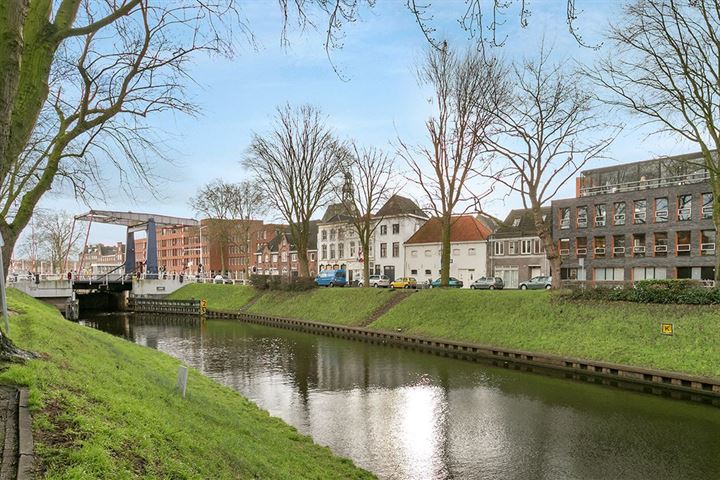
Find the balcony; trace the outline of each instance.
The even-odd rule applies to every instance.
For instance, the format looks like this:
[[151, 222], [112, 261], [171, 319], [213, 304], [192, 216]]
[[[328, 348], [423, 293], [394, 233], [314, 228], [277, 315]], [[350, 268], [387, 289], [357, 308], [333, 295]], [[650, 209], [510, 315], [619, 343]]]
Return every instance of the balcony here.
[[644, 223], [646, 219], [646, 212], [636, 212], [634, 215], [634, 221], [637, 223]]
[[585, 217], [578, 217], [577, 222], [577, 227], [580, 228], [586, 228], [588, 225], [587, 218]]
[[701, 246], [701, 252], [707, 254], [714, 254], [715, 252], [715, 244], [713, 243], [702, 243]]
[[583, 256], [587, 255], [587, 248], [577, 248], [576, 252], [577, 256]]
[[601, 247], [596, 247], [594, 250], [595, 255], [600, 256], [604, 256], [605, 254], [605, 248]]
[[645, 246], [643, 245], [635, 245], [633, 248], [633, 253], [638, 254], [644, 254], [646, 250]]
[[655, 213], [655, 222], [667, 222], [668, 220], [668, 210], [657, 210]]
[[613, 254], [617, 256], [619, 255], [621, 256], [625, 254], [625, 247], [614, 247], [613, 250]]
[[668, 249], [668, 246], [666, 245], [656, 245], [654, 249], [655, 253], [667, 253]]
[[709, 180], [709, 176], [708, 172], [704, 171], [684, 175], [621, 183], [596, 186], [582, 187], [580, 191], [580, 196], [583, 197], [614, 193], [630, 192], [654, 188], [684, 185], [703, 182]]
[[616, 225], [624, 225], [625, 221], [625, 214], [617, 214], [615, 215], [614, 216], [614, 221]]
[[606, 222], [606, 220], [605, 216], [596, 216], [595, 219], [595, 226], [602, 227], [600, 226], [605, 226]]
[[712, 206], [706, 206], [702, 207], [702, 218], [705, 219], [711, 219], [713, 216], [713, 210]]
[[559, 252], [560, 255], [563, 256], [569, 256], [570, 252], [570, 250], [568, 249], [560, 249]]
[[691, 250], [691, 245], [689, 244], [677, 244], [676, 247], [676, 251], [679, 252], [690, 252]]

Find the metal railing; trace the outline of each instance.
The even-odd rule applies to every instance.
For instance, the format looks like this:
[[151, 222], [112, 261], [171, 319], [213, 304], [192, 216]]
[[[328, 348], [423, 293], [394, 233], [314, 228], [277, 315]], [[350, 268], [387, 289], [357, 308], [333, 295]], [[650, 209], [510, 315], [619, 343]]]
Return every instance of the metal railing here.
[[709, 173], [706, 171], [701, 172], [676, 176], [643, 180], [598, 186], [581, 187], [580, 192], [581, 197], [612, 193], [636, 191], [646, 189], [687, 184], [698, 183], [709, 180]]

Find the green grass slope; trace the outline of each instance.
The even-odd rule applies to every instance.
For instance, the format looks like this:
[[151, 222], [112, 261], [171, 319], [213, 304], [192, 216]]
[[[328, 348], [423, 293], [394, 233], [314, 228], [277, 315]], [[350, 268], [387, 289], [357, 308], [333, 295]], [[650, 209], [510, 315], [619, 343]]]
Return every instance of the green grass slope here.
[[271, 417], [239, 394], [214, 382], [195, 371], [190, 372], [187, 397], [183, 399], [173, 391], [178, 361], [164, 354], [64, 320], [54, 308], [38, 302], [15, 290], [9, 290], [10, 308], [17, 313], [11, 317], [11, 335], [18, 346], [40, 353], [40, 358], [24, 364], [5, 365], [0, 381], [29, 385], [37, 456], [43, 465], [45, 477], [81, 479], [172, 478], [224, 479], [239, 478], [367, 478], [371, 475], [355, 467], [350, 461], [333, 456], [329, 449], [318, 446], [279, 419]]
[[210, 284], [190, 283], [170, 294], [167, 298], [175, 300], [206, 299], [208, 304], [208, 309], [219, 311], [224, 311], [231, 312], [236, 311], [245, 306], [256, 294], [255, 289], [249, 286], [216, 284]]
[[353, 288], [318, 288], [307, 292], [266, 292], [259, 300], [249, 307], [248, 312], [275, 316], [346, 325], [358, 325], [374, 311], [385, 303], [398, 293], [387, 289]]
[[[394, 330], [400, 328], [405, 332], [419, 335], [612, 362], [715, 377], [720, 377], [720, 308], [711, 306], [664, 305], [633, 304], [618, 302], [599, 303], [557, 301], [547, 292], [444, 290], [433, 289], [410, 296], [370, 325], [371, 328]], [[665, 336], [660, 334], [660, 322], [674, 322], [675, 336]]]

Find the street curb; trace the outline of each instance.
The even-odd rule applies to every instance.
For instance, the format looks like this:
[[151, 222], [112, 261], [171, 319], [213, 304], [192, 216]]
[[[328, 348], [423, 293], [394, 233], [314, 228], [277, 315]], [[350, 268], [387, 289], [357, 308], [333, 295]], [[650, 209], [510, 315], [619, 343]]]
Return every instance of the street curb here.
[[33, 477], [32, 473], [34, 464], [34, 444], [32, 434], [32, 421], [28, 405], [28, 389], [25, 387], [21, 387], [18, 392], [19, 397], [18, 408], [18, 455], [17, 480], [29, 480]]

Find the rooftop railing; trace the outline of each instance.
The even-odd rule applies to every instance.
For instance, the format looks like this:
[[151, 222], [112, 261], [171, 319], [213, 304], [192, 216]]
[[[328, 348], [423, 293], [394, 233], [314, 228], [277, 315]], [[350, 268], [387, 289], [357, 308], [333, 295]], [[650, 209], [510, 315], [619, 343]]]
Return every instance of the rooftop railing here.
[[647, 189], [698, 183], [709, 180], [709, 172], [703, 171], [684, 175], [643, 180], [598, 186], [581, 187], [580, 196], [583, 197], [613, 193], [629, 192]]

